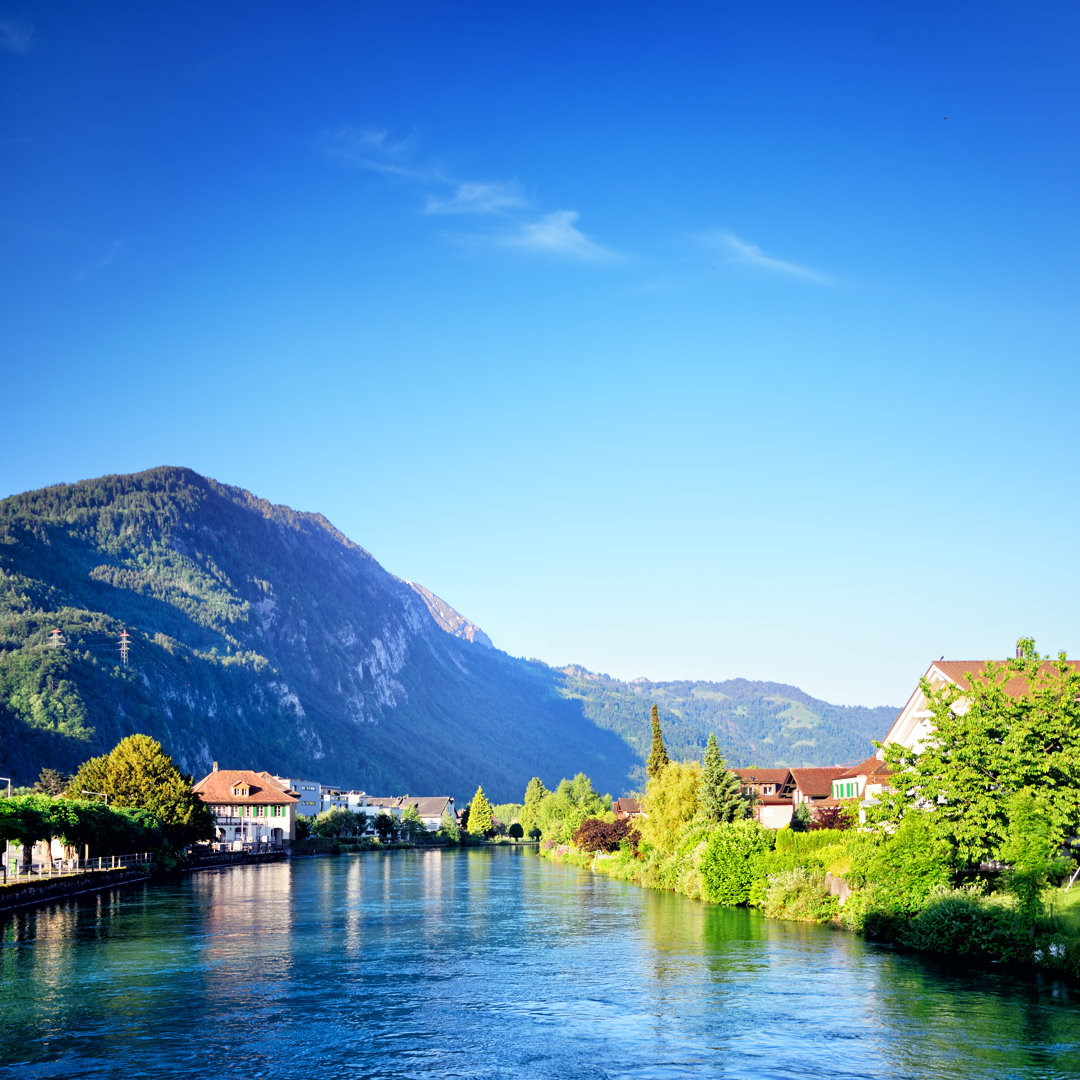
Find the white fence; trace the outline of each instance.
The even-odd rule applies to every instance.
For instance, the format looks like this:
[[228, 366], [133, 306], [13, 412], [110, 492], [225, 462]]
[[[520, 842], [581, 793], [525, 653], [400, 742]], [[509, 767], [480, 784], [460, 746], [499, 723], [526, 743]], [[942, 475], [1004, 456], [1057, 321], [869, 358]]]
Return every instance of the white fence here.
[[13, 848], [9, 853], [10, 861], [5, 857], [1, 882], [5, 884], [31, 880], [45, 880], [58, 877], [148, 866], [153, 862], [152, 853], [142, 853], [102, 857], [95, 859], [85, 860], [75, 857], [68, 859], [53, 858], [34, 862], [28, 866], [23, 864]]

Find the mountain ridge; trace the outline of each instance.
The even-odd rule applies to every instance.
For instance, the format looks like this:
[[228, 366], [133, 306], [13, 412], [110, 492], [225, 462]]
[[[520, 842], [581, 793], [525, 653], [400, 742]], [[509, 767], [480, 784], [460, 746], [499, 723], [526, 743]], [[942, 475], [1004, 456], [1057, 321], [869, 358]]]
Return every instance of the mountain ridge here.
[[[585, 770], [602, 789], [619, 793], [640, 782], [649, 695], [657, 695], [672, 756], [698, 756], [712, 722], [729, 758], [795, 749], [812, 758], [846, 746], [848, 759], [860, 755], [870, 727], [842, 708], [782, 694], [770, 706], [760, 691], [724, 692], [718, 684], [631, 684], [509, 656], [492, 645], [487, 635], [430, 590], [396, 577], [322, 515], [296, 511], [179, 466], [42, 488], [0, 500], [0, 765], [29, 784], [42, 764], [69, 769], [138, 729], [153, 734], [186, 771], [199, 775], [215, 759], [374, 790], [450, 790], [464, 796], [480, 782], [499, 801], [518, 800], [530, 775], [549, 782]], [[129, 631], [129, 664], [120, 663], [119, 634]], [[794, 708], [804, 714], [774, 723], [774, 715]], [[53, 648], [53, 630], [60, 630], [64, 647]]]

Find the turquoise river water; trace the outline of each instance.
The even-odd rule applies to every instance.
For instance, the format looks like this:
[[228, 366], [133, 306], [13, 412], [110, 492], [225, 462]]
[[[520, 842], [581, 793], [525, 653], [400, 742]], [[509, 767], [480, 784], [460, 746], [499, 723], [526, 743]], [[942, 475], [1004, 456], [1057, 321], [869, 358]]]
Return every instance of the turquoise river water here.
[[10, 915], [0, 925], [0, 1077], [385, 1078], [780, 1078], [1075, 1078], [1080, 1076], [1080, 991], [1060, 983], [956, 966], [895, 952], [840, 932], [767, 920], [754, 912], [718, 908], [551, 864], [525, 849], [371, 854], [187, 874], [172, 883], [130, 887]]

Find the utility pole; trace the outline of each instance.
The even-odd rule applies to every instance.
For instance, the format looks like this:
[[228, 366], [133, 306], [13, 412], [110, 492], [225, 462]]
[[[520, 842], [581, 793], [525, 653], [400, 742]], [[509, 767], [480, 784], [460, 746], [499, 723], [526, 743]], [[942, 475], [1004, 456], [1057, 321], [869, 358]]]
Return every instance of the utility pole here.
[[122, 664], [126, 666], [128, 661], [130, 642], [130, 635], [125, 629], [120, 636], [120, 641], [119, 645]]

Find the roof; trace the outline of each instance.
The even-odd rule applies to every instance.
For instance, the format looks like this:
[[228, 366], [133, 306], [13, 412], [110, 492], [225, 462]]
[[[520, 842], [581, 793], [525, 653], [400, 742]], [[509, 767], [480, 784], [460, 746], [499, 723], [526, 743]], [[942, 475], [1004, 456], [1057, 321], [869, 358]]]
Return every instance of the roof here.
[[835, 779], [850, 779], [861, 776], [875, 776], [885, 780], [891, 774], [884, 762], [875, 755], [848, 769]]
[[737, 775], [744, 784], [763, 784], [770, 783], [783, 784], [788, 777], [789, 769], [785, 768], [736, 768], [729, 770]]
[[770, 795], [766, 796], [762, 796], [757, 799], [756, 805], [770, 806], [781, 805], [790, 807], [793, 806], [793, 800], [791, 796]]
[[624, 813], [629, 815], [640, 814], [641, 810], [639, 802], [635, 797], [623, 796], [618, 799], [613, 806], [613, 811], [617, 813]]
[[[292, 805], [299, 801], [299, 793], [284, 790], [269, 773], [246, 770], [215, 770], [194, 785], [193, 790], [205, 803], [240, 805]], [[239, 784], [244, 784], [250, 789], [247, 796], [234, 795], [232, 789]]]
[[453, 801], [451, 796], [442, 796], [414, 797], [409, 795], [388, 797], [366, 797], [367, 806], [385, 809], [398, 809], [403, 810], [410, 805], [415, 806], [422, 818], [431, 818], [440, 817], [447, 805]]
[[[971, 689], [970, 675], [984, 682], [982, 676], [988, 661], [951, 661], [939, 660], [932, 665], [932, 669], [936, 668], [944, 676], [964, 689]], [[998, 668], [995, 679], [1010, 698], [1019, 699], [1028, 694], [1029, 686], [1028, 679], [1021, 674], [1011, 674], [1012, 669], [1008, 667], [1008, 661], [994, 661]], [[1042, 678], [1048, 678], [1056, 674], [1058, 669], [1058, 661], [1044, 660], [1040, 665], [1039, 671]], [[1065, 661], [1072, 670], [1080, 669], [1080, 660]]]
[[812, 797], [830, 797], [832, 791], [831, 786], [833, 780], [838, 779], [849, 770], [843, 766], [819, 767], [795, 768], [790, 770], [796, 787], [805, 795]]

